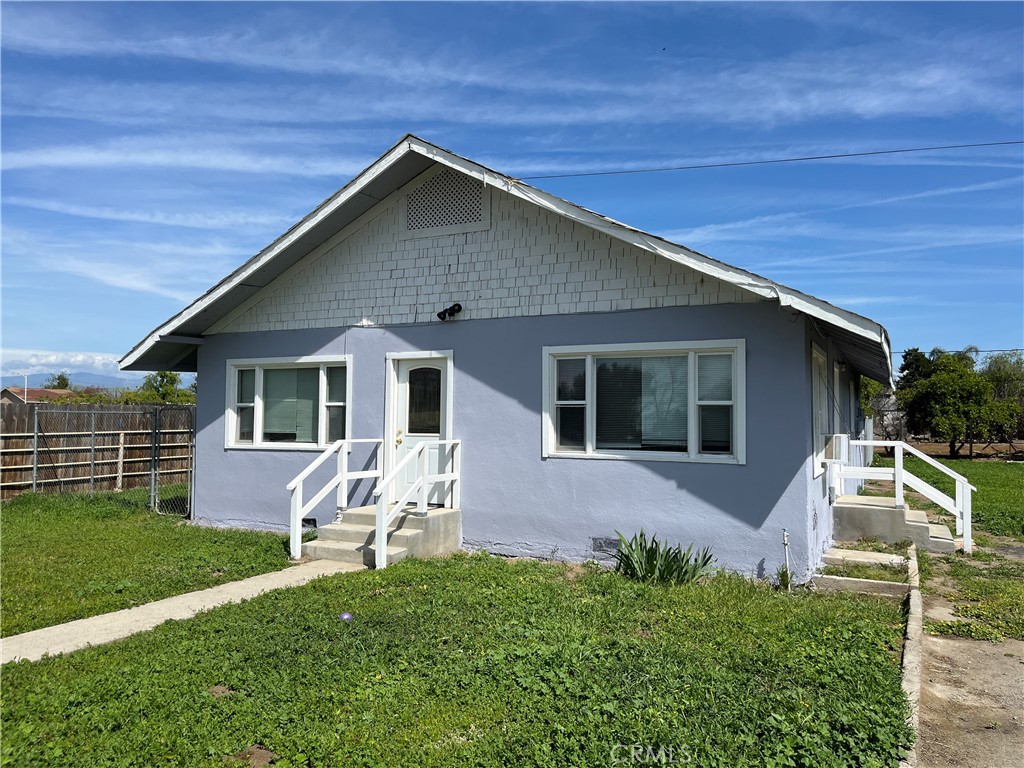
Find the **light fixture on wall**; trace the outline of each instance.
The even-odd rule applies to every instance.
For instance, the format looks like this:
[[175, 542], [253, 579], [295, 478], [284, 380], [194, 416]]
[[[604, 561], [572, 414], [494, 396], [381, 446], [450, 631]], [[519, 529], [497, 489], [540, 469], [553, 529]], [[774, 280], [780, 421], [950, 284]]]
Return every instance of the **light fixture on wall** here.
[[437, 313], [438, 320], [444, 321], [453, 317], [462, 311], [462, 305], [459, 303], [454, 303], [449, 307]]

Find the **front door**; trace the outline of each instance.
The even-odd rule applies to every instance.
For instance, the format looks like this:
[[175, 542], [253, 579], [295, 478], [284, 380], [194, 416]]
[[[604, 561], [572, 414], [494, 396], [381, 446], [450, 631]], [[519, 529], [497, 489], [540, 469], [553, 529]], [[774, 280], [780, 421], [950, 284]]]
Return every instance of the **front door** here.
[[[421, 443], [449, 439], [449, 374], [450, 358], [436, 355], [430, 357], [416, 358], [401, 357], [395, 360], [395, 379], [393, 432], [391, 436], [393, 443], [394, 466]], [[413, 460], [397, 480], [394, 487], [394, 498], [401, 496], [416, 479], [418, 470], [417, 461]], [[446, 470], [441, 466], [442, 459], [448, 451], [448, 446], [428, 448], [428, 472], [438, 475]], [[444, 504], [445, 483], [438, 483], [428, 494], [428, 504]]]

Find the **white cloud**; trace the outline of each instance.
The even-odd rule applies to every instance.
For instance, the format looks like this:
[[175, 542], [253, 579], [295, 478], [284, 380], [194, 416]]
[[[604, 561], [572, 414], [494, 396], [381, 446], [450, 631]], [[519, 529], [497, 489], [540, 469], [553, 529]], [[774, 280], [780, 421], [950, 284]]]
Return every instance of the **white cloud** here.
[[292, 217], [276, 214], [239, 211], [222, 211], [168, 213], [164, 211], [144, 211], [72, 204], [49, 200], [19, 197], [4, 197], [4, 203], [79, 217], [116, 221], [145, 223], [204, 229], [229, 229], [248, 226], [267, 227], [284, 226], [292, 221]]
[[250, 255], [242, 253], [237, 246], [215, 240], [195, 244], [156, 241], [134, 242], [105, 239], [64, 239], [53, 233], [42, 235], [29, 231], [7, 227], [4, 231], [3, 245], [5, 257], [17, 259], [22, 263], [32, 263], [37, 270], [72, 274], [102, 284], [131, 291], [161, 296], [185, 304], [228, 273]]
[[133, 137], [97, 145], [70, 145], [4, 152], [3, 165], [5, 170], [54, 167], [61, 168], [117, 168], [121, 167], [184, 168], [252, 173], [270, 173], [301, 176], [349, 176], [365, 168], [366, 162], [344, 157], [326, 157], [318, 155], [300, 156], [277, 155], [215, 146], [186, 148], [169, 145], [165, 142]]
[[3, 375], [30, 375], [40, 373], [51, 373], [63, 370], [82, 371], [112, 375], [119, 375], [118, 360], [120, 356], [113, 353], [42, 350], [4, 347], [0, 350], [1, 370]]

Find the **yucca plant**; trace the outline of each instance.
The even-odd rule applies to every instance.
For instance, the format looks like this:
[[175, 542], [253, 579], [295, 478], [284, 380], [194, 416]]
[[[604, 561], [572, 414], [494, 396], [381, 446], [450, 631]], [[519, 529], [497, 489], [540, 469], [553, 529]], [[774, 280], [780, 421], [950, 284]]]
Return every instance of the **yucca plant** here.
[[693, 543], [683, 552], [680, 545], [670, 546], [657, 540], [656, 534], [649, 537], [642, 529], [629, 540], [616, 530], [619, 541], [616, 557], [616, 571], [627, 577], [638, 581], [683, 584], [694, 582], [708, 572], [715, 560], [708, 547], [693, 553]]

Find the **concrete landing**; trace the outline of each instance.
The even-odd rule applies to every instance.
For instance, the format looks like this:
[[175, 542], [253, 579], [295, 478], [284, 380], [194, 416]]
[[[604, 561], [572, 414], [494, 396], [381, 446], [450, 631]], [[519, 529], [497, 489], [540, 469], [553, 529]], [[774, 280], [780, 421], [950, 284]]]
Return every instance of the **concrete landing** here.
[[864, 538], [871, 538], [890, 543], [910, 541], [923, 550], [934, 552], [954, 552], [957, 546], [948, 528], [941, 524], [930, 524], [924, 512], [907, 508], [897, 508], [895, 497], [854, 496], [845, 495], [837, 498], [833, 507], [835, 538], [841, 540], [856, 540]]
[[841, 565], [851, 563], [874, 565], [887, 565], [901, 568], [905, 563], [905, 557], [901, 555], [886, 553], [852, 550], [833, 547], [826, 551], [823, 556], [824, 563], [830, 565]]
[[[398, 515], [389, 527], [386, 544], [388, 565], [409, 557], [426, 558], [457, 551], [462, 544], [461, 509], [429, 508], [426, 516], [418, 516], [411, 510]], [[374, 567], [376, 557], [376, 509], [373, 505], [344, 510], [340, 522], [318, 527], [318, 539], [302, 544], [302, 554], [311, 557]]]
[[156, 627], [168, 620], [188, 619], [199, 613], [229, 603], [237, 603], [277, 589], [299, 586], [321, 577], [339, 573], [363, 570], [362, 566], [325, 560], [318, 560], [297, 565], [278, 571], [220, 585], [207, 589], [175, 596], [132, 608], [78, 620], [0, 639], [0, 663], [21, 660], [37, 661], [45, 655], [51, 656], [67, 653], [90, 646], [109, 643]]

